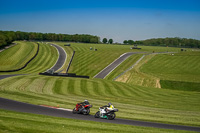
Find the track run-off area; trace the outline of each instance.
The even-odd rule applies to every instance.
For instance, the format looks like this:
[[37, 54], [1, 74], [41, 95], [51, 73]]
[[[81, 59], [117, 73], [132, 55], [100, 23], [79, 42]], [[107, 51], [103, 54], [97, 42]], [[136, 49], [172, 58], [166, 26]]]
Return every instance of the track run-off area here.
[[[0, 108], [2, 109], [15, 111], [19, 112], [23, 112], [37, 114], [52, 116], [59, 117], [84, 120], [85, 120], [110, 123], [120, 124], [133, 125], [138, 126], [151, 127], [167, 129], [183, 130], [192, 131], [196, 131], [200, 132], [200, 127], [196, 127], [179, 125], [167, 124], [151, 122], [140, 121], [123, 119], [116, 118], [115, 120], [97, 119], [93, 117], [95, 116], [89, 115], [85, 116], [85, 115], [72, 114], [72, 112], [71, 111], [55, 108], [46, 107], [42, 106], [25, 103], [12, 100], [4, 98], [0, 98]], [[129, 52], [131, 53], [126, 53], [122, 55], [112, 63], [109, 65], [98, 74], [94, 77], [97, 78], [104, 78], [110, 73], [125, 60], [130, 56], [134, 54], [143, 53], [141, 52]], [[54, 69], [54, 71], [58, 71], [63, 65], [64, 64], [67, 57], [67, 56], [64, 49], [57, 45], [53, 44], [52, 45], [58, 50], [59, 56], [59, 57], [53, 67], [49, 69]], [[21, 74], [13, 74], [11, 75], [2, 75], [0, 76], [0, 80], [3, 79], [14, 76], [17, 76]]]

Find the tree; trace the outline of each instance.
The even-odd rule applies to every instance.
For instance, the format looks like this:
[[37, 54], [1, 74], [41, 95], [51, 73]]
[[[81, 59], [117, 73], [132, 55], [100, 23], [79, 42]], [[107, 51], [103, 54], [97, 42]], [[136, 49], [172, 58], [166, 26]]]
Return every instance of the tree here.
[[128, 44], [128, 41], [126, 40], [123, 41], [124, 44]]
[[108, 43], [111, 44], [113, 43], [113, 39], [109, 39]]
[[127, 44], [133, 45], [135, 43], [133, 42], [135, 41], [131, 40], [126, 41], [129, 43]]
[[107, 43], [107, 38], [103, 38], [103, 43]]
[[6, 39], [6, 37], [2, 34], [0, 32], [0, 47], [7, 44]]
[[96, 37], [94, 37], [90, 39], [90, 43], [98, 43], [98, 38]]

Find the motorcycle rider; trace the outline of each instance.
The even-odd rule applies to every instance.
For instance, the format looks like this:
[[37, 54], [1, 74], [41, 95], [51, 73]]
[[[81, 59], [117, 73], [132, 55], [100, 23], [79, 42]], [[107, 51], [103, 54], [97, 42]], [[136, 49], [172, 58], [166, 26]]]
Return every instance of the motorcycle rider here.
[[89, 105], [89, 101], [88, 100], [84, 100], [84, 102], [79, 103], [80, 105], [79, 112], [83, 111], [82, 110], [82, 108], [83, 110], [85, 105]]
[[84, 100], [84, 102], [79, 103], [83, 106], [90, 104], [89, 103], [89, 101], [88, 100]]
[[103, 106], [100, 108], [105, 108], [105, 112], [102, 113], [103, 117], [104, 115], [105, 114], [111, 110], [115, 109], [114, 108], [114, 105], [113, 107], [112, 103], [109, 102], [108, 105]]

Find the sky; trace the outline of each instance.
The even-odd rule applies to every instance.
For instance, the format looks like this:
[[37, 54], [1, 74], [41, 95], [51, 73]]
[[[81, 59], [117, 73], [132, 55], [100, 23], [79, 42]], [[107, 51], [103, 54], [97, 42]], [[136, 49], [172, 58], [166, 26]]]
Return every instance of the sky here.
[[185, 38], [191, 38], [200, 40], [200, 0], [0, 0], [0, 30], [9, 31], [17, 31], [34, 32], [51, 33], [74, 34], [83, 34], [98, 35], [101, 39], [105, 38], [109, 39], [112, 38], [116, 42], [122, 43], [125, 40], [143, 40], [153, 38], [178, 37]]

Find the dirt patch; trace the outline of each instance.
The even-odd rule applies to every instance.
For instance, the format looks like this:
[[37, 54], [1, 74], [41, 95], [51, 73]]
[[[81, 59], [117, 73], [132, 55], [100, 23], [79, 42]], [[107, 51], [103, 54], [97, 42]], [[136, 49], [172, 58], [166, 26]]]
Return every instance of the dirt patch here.
[[156, 88], [161, 88], [160, 81], [160, 79], [157, 79], [156, 82]]
[[126, 75], [121, 76], [115, 80], [121, 82], [126, 83], [130, 76], [130, 74], [126, 74]]
[[141, 87], [143, 85], [144, 79], [143, 77], [140, 83]]

